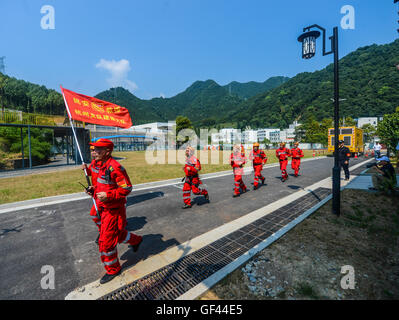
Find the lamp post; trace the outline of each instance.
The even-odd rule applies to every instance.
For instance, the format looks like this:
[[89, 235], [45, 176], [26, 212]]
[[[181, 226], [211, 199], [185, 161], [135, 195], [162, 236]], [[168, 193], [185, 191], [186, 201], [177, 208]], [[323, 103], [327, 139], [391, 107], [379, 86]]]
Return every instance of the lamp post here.
[[[344, 128], [345, 124], [345, 118], [343, 113], [342, 116], [343, 114], [343, 120], [342, 125]], [[345, 101], [348, 99], [341, 99], [340, 97], [339, 101]], [[334, 102], [334, 99], [332, 98], [329, 99]]]
[[316, 28], [322, 31], [323, 43], [323, 56], [334, 53], [334, 141], [334, 166], [332, 171], [333, 185], [333, 199], [332, 212], [338, 216], [340, 215], [340, 170], [338, 154], [339, 124], [339, 77], [338, 54], [338, 27], [333, 27], [333, 35], [329, 38], [331, 42], [331, 51], [327, 52], [326, 49], [326, 33], [325, 29], [315, 24], [314, 25], [304, 28], [302, 35], [298, 37], [298, 41], [302, 43], [302, 57], [305, 59], [310, 59], [316, 54], [316, 40], [320, 35], [320, 31], [311, 31], [311, 29]]

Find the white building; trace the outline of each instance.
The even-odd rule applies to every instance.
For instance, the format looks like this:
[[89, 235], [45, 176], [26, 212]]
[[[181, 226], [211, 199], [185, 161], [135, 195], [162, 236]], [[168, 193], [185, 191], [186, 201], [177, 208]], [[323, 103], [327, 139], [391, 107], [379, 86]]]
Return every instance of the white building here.
[[171, 130], [176, 125], [176, 121], [168, 121], [167, 123], [165, 122], [156, 122], [133, 126], [130, 129], [133, 131], [142, 131], [146, 133], [166, 133]]
[[281, 131], [279, 129], [278, 131], [274, 131], [269, 133], [269, 135], [270, 139], [269, 139], [272, 144], [275, 143], [279, 143], [280, 141], [280, 135]]
[[241, 142], [244, 143], [253, 143], [258, 142], [258, 131], [256, 130], [245, 130], [247, 131], [243, 131], [241, 137], [242, 138]]
[[293, 123], [289, 125], [289, 129], [294, 129], [295, 131], [295, 128], [301, 125], [301, 124], [296, 121], [293, 122]]
[[370, 124], [376, 127], [378, 123], [378, 118], [376, 117], [359, 117], [357, 120], [357, 126], [358, 128], [362, 128], [362, 126], [366, 124]]
[[285, 129], [280, 132], [280, 141], [282, 142], [289, 143], [293, 143], [295, 139], [295, 129], [291, 129], [293, 128], [289, 129]]
[[214, 136], [216, 139], [217, 137], [217, 141], [215, 140], [214, 142], [221, 142], [230, 144], [239, 143], [241, 142], [241, 130], [232, 128], [224, 128], [220, 130], [218, 134], [212, 134], [212, 140]]
[[288, 129], [281, 130], [280, 133], [280, 141], [278, 142], [283, 142], [291, 144], [295, 141], [295, 131], [296, 127], [300, 126], [301, 124], [296, 121], [295, 121], [291, 124], [290, 124]]
[[270, 135], [272, 132], [276, 132], [276, 131], [280, 132], [280, 129], [274, 128], [265, 128], [263, 129], [258, 129], [257, 133], [258, 141], [259, 142], [263, 142], [265, 138], [271, 141]]

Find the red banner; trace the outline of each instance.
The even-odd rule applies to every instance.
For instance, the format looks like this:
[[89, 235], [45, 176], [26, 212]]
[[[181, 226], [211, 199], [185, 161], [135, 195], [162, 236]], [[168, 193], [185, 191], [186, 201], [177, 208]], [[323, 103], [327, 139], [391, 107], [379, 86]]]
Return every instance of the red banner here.
[[129, 128], [133, 125], [128, 110], [125, 108], [112, 103], [108, 102], [92, 97], [84, 95], [65, 89], [61, 87], [61, 90], [67, 104], [71, 118], [78, 121], [106, 126], [112, 126], [114, 127]]

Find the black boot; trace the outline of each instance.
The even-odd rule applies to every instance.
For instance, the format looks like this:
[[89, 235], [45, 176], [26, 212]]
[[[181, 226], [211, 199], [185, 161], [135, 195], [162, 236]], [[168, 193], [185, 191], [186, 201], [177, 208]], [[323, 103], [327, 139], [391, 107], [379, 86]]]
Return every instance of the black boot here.
[[106, 283], [110, 281], [121, 273], [121, 270], [115, 274], [108, 274], [106, 273], [100, 280], [100, 284], [102, 284]]
[[132, 251], [137, 252], [139, 247], [143, 240], [143, 238], [141, 238], [140, 242], [134, 245], [129, 246], [134, 250]]
[[185, 205], [181, 208], [184, 209], [191, 208], [192, 206], [193, 205], [183, 204]]

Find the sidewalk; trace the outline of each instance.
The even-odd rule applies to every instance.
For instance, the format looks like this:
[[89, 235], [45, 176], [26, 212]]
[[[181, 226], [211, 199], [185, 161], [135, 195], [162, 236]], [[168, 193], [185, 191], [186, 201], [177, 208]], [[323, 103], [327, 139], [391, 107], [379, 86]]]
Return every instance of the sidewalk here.
[[[164, 251], [159, 254], [141, 261], [129, 269], [124, 270], [122, 274], [109, 283], [101, 285], [96, 281], [75, 290], [67, 295], [66, 299], [110, 299], [114, 300], [157, 299], [195, 299], [228, 274], [290, 230], [331, 199], [332, 178], [326, 178], [310, 186], [254, 211], [244, 216], [203, 234], [182, 244]], [[362, 167], [371, 159], [355, 165], [349, 169], [353, 170]], [[343, 189], [349, 182], [342, 180], [341, 184]], [[350, 182], [358, 177], [352, 175]]]
[[74, 160], [70, 160], [68, 165], [66, 158], [62, 156], [58, 156], [49, 163], [44, 165], [40, 165], [29, 168], [29, 166], [23, 169], [19, 169], [3, 171], [0, 171], [0, 178], [7, 178], [23, 176], [33, 174], [38, 174], [42, 173], [53, 172], [61, 170], [69, 170], [78, 168], [81, 165], [75, 165]]

